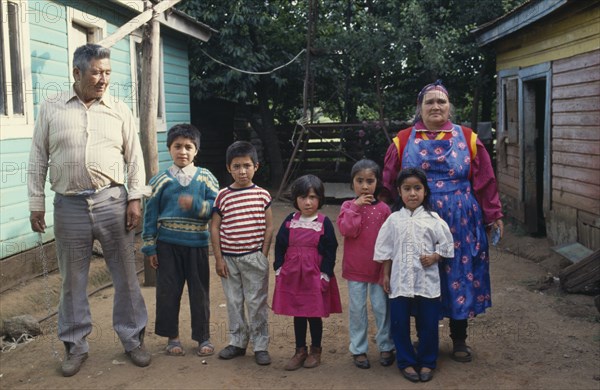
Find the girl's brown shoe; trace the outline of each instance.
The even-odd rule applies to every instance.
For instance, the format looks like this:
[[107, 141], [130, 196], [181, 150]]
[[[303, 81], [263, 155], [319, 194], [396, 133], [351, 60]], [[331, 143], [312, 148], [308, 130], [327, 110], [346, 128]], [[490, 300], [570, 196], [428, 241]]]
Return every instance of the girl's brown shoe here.
[[311, 346], [310, 349], [310, 353], [304, 362], [303, 366], [306, 368], [312, 368], [316, 367], [320, 365], [322, 348], [321, 347], [317, 347]]
[[300, 348], [296, 348], [296, 351], [294, 355], [288, 362], [284, 367], [285, 370], [290, 371], [296, 370], [303, 366], [304, 363], [308, 356], [306, 347], [302, 347]]

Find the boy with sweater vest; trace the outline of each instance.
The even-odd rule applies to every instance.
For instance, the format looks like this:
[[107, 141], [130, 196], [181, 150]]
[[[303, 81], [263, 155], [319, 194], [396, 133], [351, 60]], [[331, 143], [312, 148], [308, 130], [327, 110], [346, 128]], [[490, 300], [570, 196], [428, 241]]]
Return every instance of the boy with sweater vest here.
[[192, 339], [198, 342], [197, 354], [202, 357], [214, 354], [214, 347], [210, 341], [209, 322], [210, 318], [209, 303], [209, 257], [208, 253], [209, 237], [208, 223], [211, 216], [214, 201], [218, 191], [218, 182], [211, 172], [204, 168], [194, 166], [194, 158], [197, 154], [200, 146], [200, 133], [192, 124], [179, 124], [172, 127], [167, 133], [167, 144], [173, 163], [169, 168], [153, 177], [149, 183], [152, 188], [152, 195], [146, 199], [142, 251], [149, 259], [149, 263], [157, 272], [155, 334], [169, 338], [165, 351], [170, 356], [183, 356], [185, 352], [179, 337], [179, 316], [180, 302], [185, 281], [187, 285], [190, 303]]
[[268, 191], [254, 184], [252, 180], [259, 165], [256, 148], [248, 142], [238, 140], [228, 147], [226, 154], [226, 167], [235, 182], [219, 192], [215, 201], [211, 227], [211, 241], [216, 263], [216, 272], [220, 276], [227, 303], [229, 330], [229, 345], [219, 352], [219, 359], [229, 359], [245, 355], [249, 340], [253, 343], [255, 362], [260, 365], [267, 365], [272, 362], [267, 350], [269, 342], [268, 315], [268, 282], [269, 272], [268, 255], [273, 233], [271, 203], [271, 197]]

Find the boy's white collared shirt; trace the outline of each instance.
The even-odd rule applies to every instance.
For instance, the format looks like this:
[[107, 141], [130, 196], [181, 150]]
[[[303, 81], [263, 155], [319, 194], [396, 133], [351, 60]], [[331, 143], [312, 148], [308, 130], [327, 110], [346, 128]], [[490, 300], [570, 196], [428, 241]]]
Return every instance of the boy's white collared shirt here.
[[174, 164], [169, 167], [169, 171], [171, 175], [177, 179], [180, 184], [185, 187], [189, 185], [195, 174], [197, 169], [194, 164], [190, 164], [183, 168], [180, 168]]
[[428, 298], [435, 298], [440, 296], [440, 280], [437, 263], [424, 269], [419, 258], [423, 254], [430, 254], [435, 252], [446, 258], [454, 257], [454, 249], [453, 238], [447, 223], [435, 212], [428, 212], [421, 206], [412, 212], [405, 208], [391, 214], [381, 228], [376, 241], [374, 257], [374, 261], [392, 260], [392, 266], [390, 278], [390, 298], [402, 297], [413, 297], [417, 295]]

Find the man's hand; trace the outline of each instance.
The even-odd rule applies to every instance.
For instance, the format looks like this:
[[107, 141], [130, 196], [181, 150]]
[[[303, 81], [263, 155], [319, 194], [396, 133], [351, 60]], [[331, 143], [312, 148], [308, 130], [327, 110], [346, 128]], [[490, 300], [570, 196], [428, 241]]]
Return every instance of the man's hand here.
[[31, 211], [30, 213], [30, 217], [31, 229], [35, 232], [45, 233], [46, 224], [45, 223], [45, 211]]
[[140, 203], [141, 203], [139, 199], [129, 200], [127, 207], [127, 214], [126, 227], [128, 232], [136, 228], [139, 224], [141, 220], [141, 208]]

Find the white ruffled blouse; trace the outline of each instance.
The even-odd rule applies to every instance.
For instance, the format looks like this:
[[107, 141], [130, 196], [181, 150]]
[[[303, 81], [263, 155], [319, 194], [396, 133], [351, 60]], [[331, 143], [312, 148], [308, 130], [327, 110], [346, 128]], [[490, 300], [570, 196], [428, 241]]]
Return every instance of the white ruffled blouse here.
[[390, 298], [420, 296], [428, 298], [435, 298], [440, 296], [440, 279], [437, 263], [424, 269], [419, 259], [421, 254], [430, 254], [435, 252], [445, 258], [450, 258], [454, 256], [454, 248], [453, 237], [447, 224], [435, 211], [428, 212], [421, 206], [413, 212], [405, 208], [391, 214], [381, 228], [377, 238], [375, 246], [374, 261], [392, 260], [392, 265], [390, 279]]

